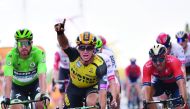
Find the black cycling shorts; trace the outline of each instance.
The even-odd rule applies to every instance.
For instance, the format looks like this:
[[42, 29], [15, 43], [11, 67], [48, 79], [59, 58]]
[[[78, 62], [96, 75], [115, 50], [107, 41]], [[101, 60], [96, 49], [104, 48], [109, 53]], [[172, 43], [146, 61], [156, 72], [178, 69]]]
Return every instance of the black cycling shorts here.
[[29, 85], [24, 86], [20, 86], [14, 83], [12, 83], [11, 97], [11, 101], [12, 100], [18, 99], [22, 101], [27, 100], [28, 100], [28, 98], [29, 96], [31, 100], [34, 100], [36, 96], [36, 95], [40, 93], [39, 82], [38, 78], [37, 80], [36, 80], [32, 83]]
[[98, 93], [98, 87], [96, 87], [97, 85], [91, 87], [85, 88], [79, 88], [74, 85], [71, 83], [70, 82], [66, 91], [65, 102], [67, 108], [82, 107], [83, 105], [84, 98], [85, 98], [91, 93]]
[[[59, 80], [69, 80], [69, 69], [65, 69], [61, 67], [59, 69]], [[66, 88], [65, 88], [68, 84], [68, 82], [64, 82], [66, 83], [59, 83], [59, 91], [62, 93], [64, 93]]]

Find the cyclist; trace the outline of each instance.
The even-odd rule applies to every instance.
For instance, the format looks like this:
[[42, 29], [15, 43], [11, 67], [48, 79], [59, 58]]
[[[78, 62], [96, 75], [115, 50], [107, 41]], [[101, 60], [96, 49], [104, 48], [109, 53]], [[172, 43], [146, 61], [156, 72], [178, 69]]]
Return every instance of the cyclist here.
[[[58, 80], [59, 91], [61, 94], [62, 95], [61, 100], [61, 106], [64, 103], [65, 93], [66, 88], [68, 84], [69, 76], [69, 59], [65, 52], [59, 47], [59, 50], [55, 52], [54, 63], [54, 75], [53, 82], [55, 82], [55, 80]], [[55, 84], [53, 87], [53, 90], [55, 90]], [[61, 80], [63, 80], [66, 82], [61, 82]]]
[[[175, 98], [180, 96], [181, 94], [182, 96], [185, 104], [181, 107], [183, 108], [187, 106], [186, 103], [187, 98], [185, 85], [186, 83], [184, 79], [184, 75], [181, 69], [181, 63], [176, 57], [171, 55], [167, 55], [167, 48], [163, 45], [160, 44], [156, 44], [149, 50], [149, 54], [150, 58], [145, 64], [143, 68], [143, 80], [142, 78], [143, 84], [144, 94], [144, 99], [147, 101], [149, 101], [153, 100], [152, 96], [159, 96], [164, 93], [165, 93], [172, 98]], [[153, 104], [148, 106], [150, 109], [154, 109], [157, 107]], [[177, 102], [173, 102], [173, 104], [178, 106], [179, 109], [181, 109], [182, 108], [177, 105], [180, 104], [176, 101]]]
[[[118, 71], [116, 66], [116, 62], [114, 56], [113, 51], [106, 46], [106, 41], [104, 37], [102, 36], [98, 36], [97, 39], [95, 49], [96, 47], [96, 53], [97, 51], [98, 55], [102, 56], [103, 55], [107, 55], [103, 57], [105, 57], [110, 59], [111, 60], [113, 69], [115, 72], [112, 72], [115, 74], [112, 74], [108, 72], [107, 74], [108, 76], [111, 75], [117, 75], [113, 78], [115, 78], [117, 85], [116, 83], [117, 95], [117, 100], [116, 98], [117, 102], [117, 106], [116, 109], [119, 109], [120, 107], [120, 96], [121, 88], [119, 80], [119, 76]], [[109, 81], [107, 85], [108, 89], [109, 91]]]
[[185, 66], [187, 78], [190, 77], [190, 44], [188, 40], [188, 36], [186, 32], [182, 31], [178, 31], [180, 32], [177, 32], [176, 36], [177, 42], [178, 43], [181, 45], [184, 50], [185, 56]]
[[[182, 65], [182, 69], [184, 73], [185, 78], [186, 77], [185, 64], [185, 56], [183, 48], [178, 44], [177, 43], [173, 43], [171, 42], [171, 38], [169, 34], [164, 33], [160, 33], [157, 38], [156, 41], [158, 43], [164, 45], [167, 49], [167, 53], [168, 55], [172, 55], [176, 57], [181, 61]], [[161, 99], [167, 99], [167, 96], [164, 94], [159, 97]]]
[[[69, 107], [70, 108], [79, 107], [83, 106], [83, 98], [86, 98], [86, 102], [87, 106], [95, 106], [98, 99], [101, 109], [105, 109], [106, 105], [106, 87], [107, 83], [106, 82], [106, 78], [110, 79], [109, 80], [112, 91], [113, 92], [111, 92], [113, 96], [112, 105], [116, 105], [116, 96], [114, 87], [115, 85], [115, 81], [112, 75], [108, 77], [106, 75], [107, 71], [112, 73], [111, 65], [111, 61], [105, 61], [99, 56], [94, 53], [95, 50], [96, 38], [94, 35], [89, 32], [85, 32], [80, 34], [77, 38], [76, 42], [78, 47], [74, 48], [69, 46], [68, 40], [64, 33], [64, 27], [66, 19], [64, 19], [63, 23], [59, 23], [55, 25], [55, 30], [57, 33], [57, 38], [60, 45], [62, 49], [68, 55], [70, 62], [70, 81], [66, 91], [67, 95], [65, 96], [65, 100], [66, 104], [65, 108]], [[99, 88], [99, 98], [97, 92], [97, 88]], [[100, 87], [97, 87], [97, 83], [98, 85]]]
[[[38, 48], [34, 46], [32, 46], [33, 40], [33, 36], [32, 32], [28, 29], [20, 29], [18, 30], [17, 30], [14, 36], [16, 41], [17, 46], [10, 51], [6, 56], [6, 58], [4, 70], [5, 81], [4, 94], [4, 100], [0, 103], [2, 103], [2, 108], [6, 108], [10, 103], [10, 98], [12, 102], [21, 101], [27, 100], [29, 96], [31, 100], [35, 100], [40, 99], [45, 101], [48, 106], [49, 102], [49, 97], [47, 93], [46, 92], [46, 66], [45, 53]], [[11, 109], [22, 109], [23, 105], [19, 104], [11, 106]], [[39, 103], [36, 103], [37, 108], [42, 109], [43, 107], [43, 103], [41, 102], [37, 102]]]
[[127, 66], [125, 70], [126, 80], [127, 93], [128, 103], [128, 107], [130, 107], [130, 104], [134, 101], [131, 101], [131, 97], [134, 95], [131, 95], [130, 88], [131, 90], [131, 85], [134, 85], [136, 90], [137, 90], [139, 98], [140, 99], [141, 99], [140, 95], [141, 97], [140, 85], [138, 84], [140, 84], [139, 80], [141, 79], [141, 72], [140, 68], [136, 63], [136, 58], [131, 58], [130, 61], [130, 65]]
[[188, 90], [190, 86], [188, 86], [188, 85], [190, 82], [190, 44], [188, 38], [188, 34], [187, 33], [183, 31], [179, 31], [178, 33], [177, 31], [176, 38], [178, 43], [183, 47], [185, 54], [186, 59], [185, 63], [186, 75], [187, 85], [185, 86], [187, 86], [188, 100], [188, 104], [190, 104], [190, 96], [189, 95], [190, 91]]

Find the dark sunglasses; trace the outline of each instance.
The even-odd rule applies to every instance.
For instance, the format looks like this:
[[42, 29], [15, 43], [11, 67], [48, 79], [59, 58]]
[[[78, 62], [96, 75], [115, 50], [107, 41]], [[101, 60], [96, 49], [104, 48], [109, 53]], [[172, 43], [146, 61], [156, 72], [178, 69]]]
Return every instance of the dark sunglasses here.
[[82, 51], [83, 51], [87, 50], [85, 51], [90, 51], [94, 49], [94, 46], [87, 46], [81, 45], [77, 48]]
[[180, 43], [184, 42], [185, 40], [185, 38], [177, 38], [177, 42]]
[[163, 45], [167, 48], [170, 48], [171, 47], [171, 43], [167, 43]]
[[18, 47], [21, 47], [26, 46], [27, 47], [31, 45], [31, 41], [18, 41], [17, 44]]
[[159, 58], [152, 58], [153, 63], [155, 63], [160, 62], [160, 63], [164, 62], [165, 58], [163, 57]]

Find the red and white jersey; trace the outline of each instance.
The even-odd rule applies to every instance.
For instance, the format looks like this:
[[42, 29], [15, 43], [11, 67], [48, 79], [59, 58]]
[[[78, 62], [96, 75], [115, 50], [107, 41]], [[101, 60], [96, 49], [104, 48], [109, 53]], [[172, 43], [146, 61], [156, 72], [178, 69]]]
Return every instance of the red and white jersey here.
[[112, 63], [112, 65], [114, 68], [115, 71], [117, 66], [116, 63], [116, 62], [113, 51], [107, 47], [105, 45], [102, 50], [102, 53], [107, 55], [110, 59]]
[[185, 59], [186, 61], [184, 50], [181, 45], [180, 45], [177, 43], [171, 43], [171, 47], [172, 45], [171, 50], [171, 51], [169, 55], [172, 55], [176, 57], [180, 60], [182, 64], [185, 64]]
[[112, 79], [115, 79], [115, 76], [114, 67], [113, 67], [110, 59], [106, 54], [102, 53], [98, 53], [98, 55], [102, 57], [105, 62], [107, 66], [107, 68], [110, 68], [108, 69], [107, 70], [107, 79], [108, 81]]
[[185, 61], [185, 65], [186, 67], [190, 67], [190, 43], [188, 41], [187, 46], [187, 47], [185, 51], [185, 56], [186, 60]]
[[54, 69], [59, 69], [59, 67], [61, 67], [65, 69], [69, 69], [69, 64], [70, 62], [68, 56], [61, 50], [60, 50], [55, 53], [54, 64]]
[[162, 72], [158, 72], [154, 66], [153, 67], [153, 63], [152, 60], [147, 61], [144, 66], [143, 69], [143, 85], [150, 85], [151, 83], [152, 76], [153, 76], [161, 80], [166, 83], [171, 83], [175, 82], [180, 79], [184, 78], [183, 71], [182, 73], [181, 66], [181, 62], [176, 57], [171, 55], [167, 55], [166, 58], [165, 64], [166, 68]]

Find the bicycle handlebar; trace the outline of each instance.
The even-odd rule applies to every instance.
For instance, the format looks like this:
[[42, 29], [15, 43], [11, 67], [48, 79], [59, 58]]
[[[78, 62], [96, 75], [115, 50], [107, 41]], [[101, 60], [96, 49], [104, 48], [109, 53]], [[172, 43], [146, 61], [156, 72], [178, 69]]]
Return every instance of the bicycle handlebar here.
[[176, 98], [173, 98], [165, 100], [151, 101], [142, 100], [144, 101], [143, 102], [144, 109], [147, 109], [147, 105], [157, 103], [161, 103], [165, 106], [163, 107], [167, 107], [167, 103], [174, 101], [176, 101], [180, 100], [180, 104], [183, 105], [184, 104], [184, 100], [183, 100], [182, 96], [180, 96]]
[[94, 108], [99, 109], [99, 106], [85, 106], [81, 107], [69, 108], [67, 109], [89, 109]]
[[21, 104], [28, 104], [34, 102], [39, 102], [43, 100], [24, 100], [26, 101], [15, 102], [11, 102], [10, 105]]
[[54, 80], [55, 83], [62, 83], [69, 82], [69, 80]]

